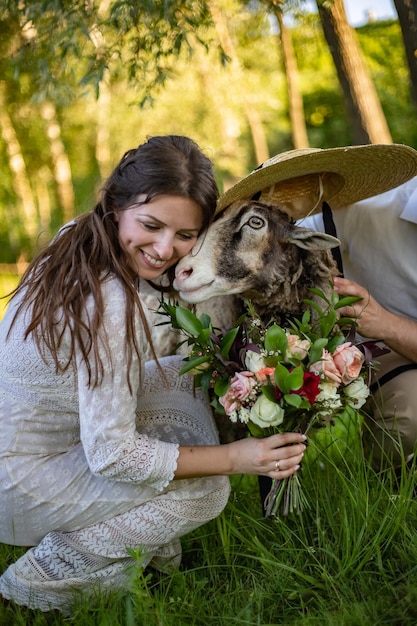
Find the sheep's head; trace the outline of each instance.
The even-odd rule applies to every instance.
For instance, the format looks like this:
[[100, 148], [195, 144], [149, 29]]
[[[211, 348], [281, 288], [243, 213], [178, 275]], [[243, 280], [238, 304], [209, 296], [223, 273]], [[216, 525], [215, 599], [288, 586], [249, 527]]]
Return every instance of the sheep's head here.
[[300, 278], [300, 269], [309, 255], [329, 255], [329, 266], [332, 264], [328, 250], [339, 245], [339, 241], [332, 236], [296, 226], [290, 219], [286, 213], [274, 205], [252, 201], [235, 202], [215, 220], [198, 240], [192, 252], [182, 259], [177, 266], [174, 286], [185, 301], [197, 303], [222, 294], [238, 294], [244, 298], [250, 298], [257, 301], [275, 294], [280, 284], [292, 284]]

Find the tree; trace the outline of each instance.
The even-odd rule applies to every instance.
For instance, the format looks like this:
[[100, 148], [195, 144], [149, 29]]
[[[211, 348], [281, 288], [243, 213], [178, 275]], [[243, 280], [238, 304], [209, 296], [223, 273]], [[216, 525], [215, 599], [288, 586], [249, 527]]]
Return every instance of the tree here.
[[[16, 208], [16, 217], [15, 224], [21, 225], [23, 231], [23, 235], [33, 239], [37, 233], [37, 209], [20, 143], [14, 128], [12, 120], [8, 112], [6, 102], [6, 87], [4, 81], [0, 81], [0, 130], [2, 138], [6, 146], [10, 169], [12, 173], [13, 188], [19, 204]], [[15, 232], [20, 229], [11, 225], [10, 232], [11, 238], [19, 239], [19, 233]], [[14, 242], [11, 241], [12, 247]]]
[[252, 104], [246, 93], [246, 86], [244, 78], [244, 71], [237, 54], [227, 26], [227, 23], [221, 10], [216, 0], [210, 0], [210, 9], [222, 49], [227, 56], [232, 70], [233, 78], [233, 89], [237, 91], [242, 101], [246, 116], [251, 132], [257, 163], [261, 163], [269, 158], [268, 146], [260, 117], [257, 110]]
[[308, 147], [309, 143], [303, 107], [303, 101], [298, 82], [298, 72], [296, 59], [290, 30], [286, 27], [283, 17], [284, 13], [283, 0], [266, 0], [266, 4], [269, 5], [278, 22], [280, 34], [281, 47], [284, 69], [287, 85], [289, 114], [291, 123], [293, 146], [295, 149]]
[[350, 122], [354, 144], [376, 143], [392, 143], [392, 138], [374, 85], [360, 48], [355, 32], [348, 22], [344, 6], [343, 0], [316, 0], [317, 5], [325, 37], [331, 52], [344, 95], [348, 118]]
[[407, 61], [409, 69], [411, 84], [411, 93], [415, 104], [417, 107], [417, 0], [394, 0], [394, 2], [398, 16], [403, 38]]
[[[89, 87], [99, 93], [100, 86], [107, 69], [115, 76], [123, 75], [127, 82], [137, 87], [142, 102], [152, 97], [151, 90], [162, 84], [171, 73], [179, 53], [185, 48], [192, 54], [191, 41], [207, 46], [198, 33], [210, 23], [210, 14], [206, 0], [158, 0], [152, 3], [145, 0], [106, 0], [99, 2], [92, 0], [3, 0], [0, 7], [0, 33], [7, 32], [8, 58], [16, 76], [28, 72], [37, 86], [37, 97], [59, 103], [72, 98], [77, 87], [77, 94]], [[101, 34], [99, 46], [94, 36], [97, 32]]]

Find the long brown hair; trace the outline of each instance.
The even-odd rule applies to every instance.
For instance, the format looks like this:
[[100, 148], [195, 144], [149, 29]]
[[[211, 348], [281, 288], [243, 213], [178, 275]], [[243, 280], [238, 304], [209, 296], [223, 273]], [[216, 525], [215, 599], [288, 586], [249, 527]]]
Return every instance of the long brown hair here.
[[[25, 272], [14, 294], [23, 294], [12, 323], [20, 313], [30, 307], [30, 319], [25, 332], [25, 340], [31, 332], [42, 355], [45, 346], [52, 355], [57, 372], [65, 372], [75, 357], [76, 345], [80, 349], [88, 371], [90, 387], [99, 386], [104, 373], [104, 365], [99, 354], [99, 332], [102, 326], [104, 307], [101, 284], [108, 276], [117, 276], [123, 288], [126, 302], [125, 326], [126, 330], [125, 346], [127, 378], [130, 387], [129, 371], [134, 351], [141, 358], [134, 325], [135, 311], [139, 311], [154, 358], [156, 358], [149, 329], [137, 290], [137, 277], [133, 277], [126, 254], [120, 246], [114, 212], [126, 209], [136, 201], [138, 195], [146, 195], [146, 202], [159, 195], [175, 195], [192, 199], [201, 207], [203, 215], [202, 230], [207, 227], [214, 213], [218, 194], [212, 163], [191, 139], [181, 136], [169, 135], [152, 137], [137, 148], [127, 151], [103, 186], [100, 200], [92, 211], [79, 217], [63, 228], [47, 247], [34, 259]], [[59, 352], [64, 333], [70, 330], [70, 355], [64, 363]], [[94, 302], [94, 311], [88, 325], [83, 317], [86, 300], [91, 294]], [[107, 338], [105, 338], [106, 354], [111, 365], [111, 356]]]

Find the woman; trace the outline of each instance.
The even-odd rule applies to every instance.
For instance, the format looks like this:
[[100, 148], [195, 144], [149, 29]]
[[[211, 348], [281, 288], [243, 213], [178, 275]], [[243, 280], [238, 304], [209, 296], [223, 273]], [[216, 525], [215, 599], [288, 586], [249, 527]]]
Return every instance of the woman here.
[[191, 378], [177, 376], [181, 360], [175, 356], [145, 363], [151, 339], [145, 308], [140, 299], [140, 279], [151, 280], [172, 271], [178, 260], [187, 254], [213, 215], [218, 194], [211, 162], [189, 138], [176, 136], [154, 137], [136, 149], [127, 152], [104, 186], [100, 200], [94, 210], [69, 223], [27, 269], [0, 326], [0, 481], [1, 489], [0, 542], [32, 547], [0, 577], [0, 593], [6, 598], [33, 608], [68, 611], [76, 590], [88, 594], [98, 585], [104, 590], [126, 587], [132, 562], [128, 549], [140, 549], [144, 565], [163, 566], [180, 559], [179, 537], [220, 514], [230, 493], [227, 475], [247, 473], [283, 478], [297, 471], [305, 448], [302, 435], [290, 433], [259, 440], [251, 438], [219, 446], [209, 404], [201, 392], [194, 393]]

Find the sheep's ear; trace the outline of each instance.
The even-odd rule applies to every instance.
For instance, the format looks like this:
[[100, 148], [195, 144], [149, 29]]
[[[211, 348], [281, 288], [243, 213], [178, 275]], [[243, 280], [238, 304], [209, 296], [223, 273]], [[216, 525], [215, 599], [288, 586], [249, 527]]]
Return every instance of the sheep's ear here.
[[340, 246], [340, 240], [328, 234], [302, 228], [296, 228], [289, 237], [289, 242], [301, 248], [308, 250], [326, 250]]

